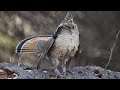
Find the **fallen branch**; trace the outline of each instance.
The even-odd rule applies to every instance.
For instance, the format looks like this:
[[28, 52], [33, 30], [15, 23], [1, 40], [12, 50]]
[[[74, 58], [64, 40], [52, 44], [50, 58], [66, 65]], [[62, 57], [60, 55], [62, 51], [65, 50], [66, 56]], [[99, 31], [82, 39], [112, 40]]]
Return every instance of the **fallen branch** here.
[[111, 49], [110, 56], [108, 62], [109, 63], [107, 63], [105, 68], [107, 68], [112, 58], [113, 51], [117, 41], [118, 37], [120, 33], [120, 30], [119, 30], [116, 36], [116, 39]]

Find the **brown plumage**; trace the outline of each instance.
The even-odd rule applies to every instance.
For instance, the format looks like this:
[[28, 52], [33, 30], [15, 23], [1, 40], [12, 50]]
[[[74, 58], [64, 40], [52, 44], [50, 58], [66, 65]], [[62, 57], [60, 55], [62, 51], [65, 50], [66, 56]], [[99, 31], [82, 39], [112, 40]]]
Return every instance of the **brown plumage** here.
[[[51, 62], [52, 62], [53, 66], [54, 69], [56, 74], [59, 75], [60, 75], [60, 73], [58, 69], [58, 67], [61, 61], [62, 65], [63, 72], [65, 75], [66, 71], [66, 68], [70, 67], [74, 65], [75, 61], [76, 60], [80, 50], [80, 43], [79, 39], [80, 35], [76, 24], [73, 22], [73, 18], [71, 14], [68, 12], [66, 16], [62, 22], [58, 27], [56, 30], [56, 32], [52, 35], [54, 36], [39, 36], [31, 37], [21, 41], [16, 48], [16, 53], [20, 53], [22, 52], [27, 53], [25, 52], [37, 53], [40, 57], [41, 58], [46, 57], [44, 56], [48, 57]], [[38, 65], [39, 67], [39, 64]]]

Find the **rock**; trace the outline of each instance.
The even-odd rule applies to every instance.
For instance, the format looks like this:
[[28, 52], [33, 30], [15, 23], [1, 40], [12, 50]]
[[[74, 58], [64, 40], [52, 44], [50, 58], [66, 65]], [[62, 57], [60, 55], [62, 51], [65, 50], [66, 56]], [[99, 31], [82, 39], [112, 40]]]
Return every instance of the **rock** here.
[[[23, 65], [19, 65], [18, 67], [18, 65], [4, 62], [2, 63], [0, 63], [0, 79], [56, 79], [55, 76], [54, 72], [51, 70], [38, 70], [32, 67], [27, 66]], [[96, 66], [85, 66], [83, 67], [79, 66], [81, 67], [76, 67], [72, 68], [69, 72], [67, 72], [66, 76], [62, 77], [59, 78], [61, 79], [120, 79], [120, 72], [116, 72], [109, 70], [107, 70], [103, 68]]]

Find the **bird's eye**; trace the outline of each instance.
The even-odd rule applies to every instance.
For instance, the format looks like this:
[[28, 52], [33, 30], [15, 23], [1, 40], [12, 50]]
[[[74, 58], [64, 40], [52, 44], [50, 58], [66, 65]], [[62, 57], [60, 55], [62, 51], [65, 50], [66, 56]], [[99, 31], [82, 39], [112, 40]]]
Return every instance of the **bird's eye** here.
[[72, 23], [72, 20], [67, 19], [69, 20], [66, 21]]
[[72, 20], [67, 20], [69, 22]]

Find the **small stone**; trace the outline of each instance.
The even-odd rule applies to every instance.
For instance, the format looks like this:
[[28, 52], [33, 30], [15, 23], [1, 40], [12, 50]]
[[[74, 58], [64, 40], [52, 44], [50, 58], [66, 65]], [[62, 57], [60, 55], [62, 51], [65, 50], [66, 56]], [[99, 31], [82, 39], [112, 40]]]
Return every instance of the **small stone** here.
[[47, 71], [42, 71], [45, 73], [47, 73]]

